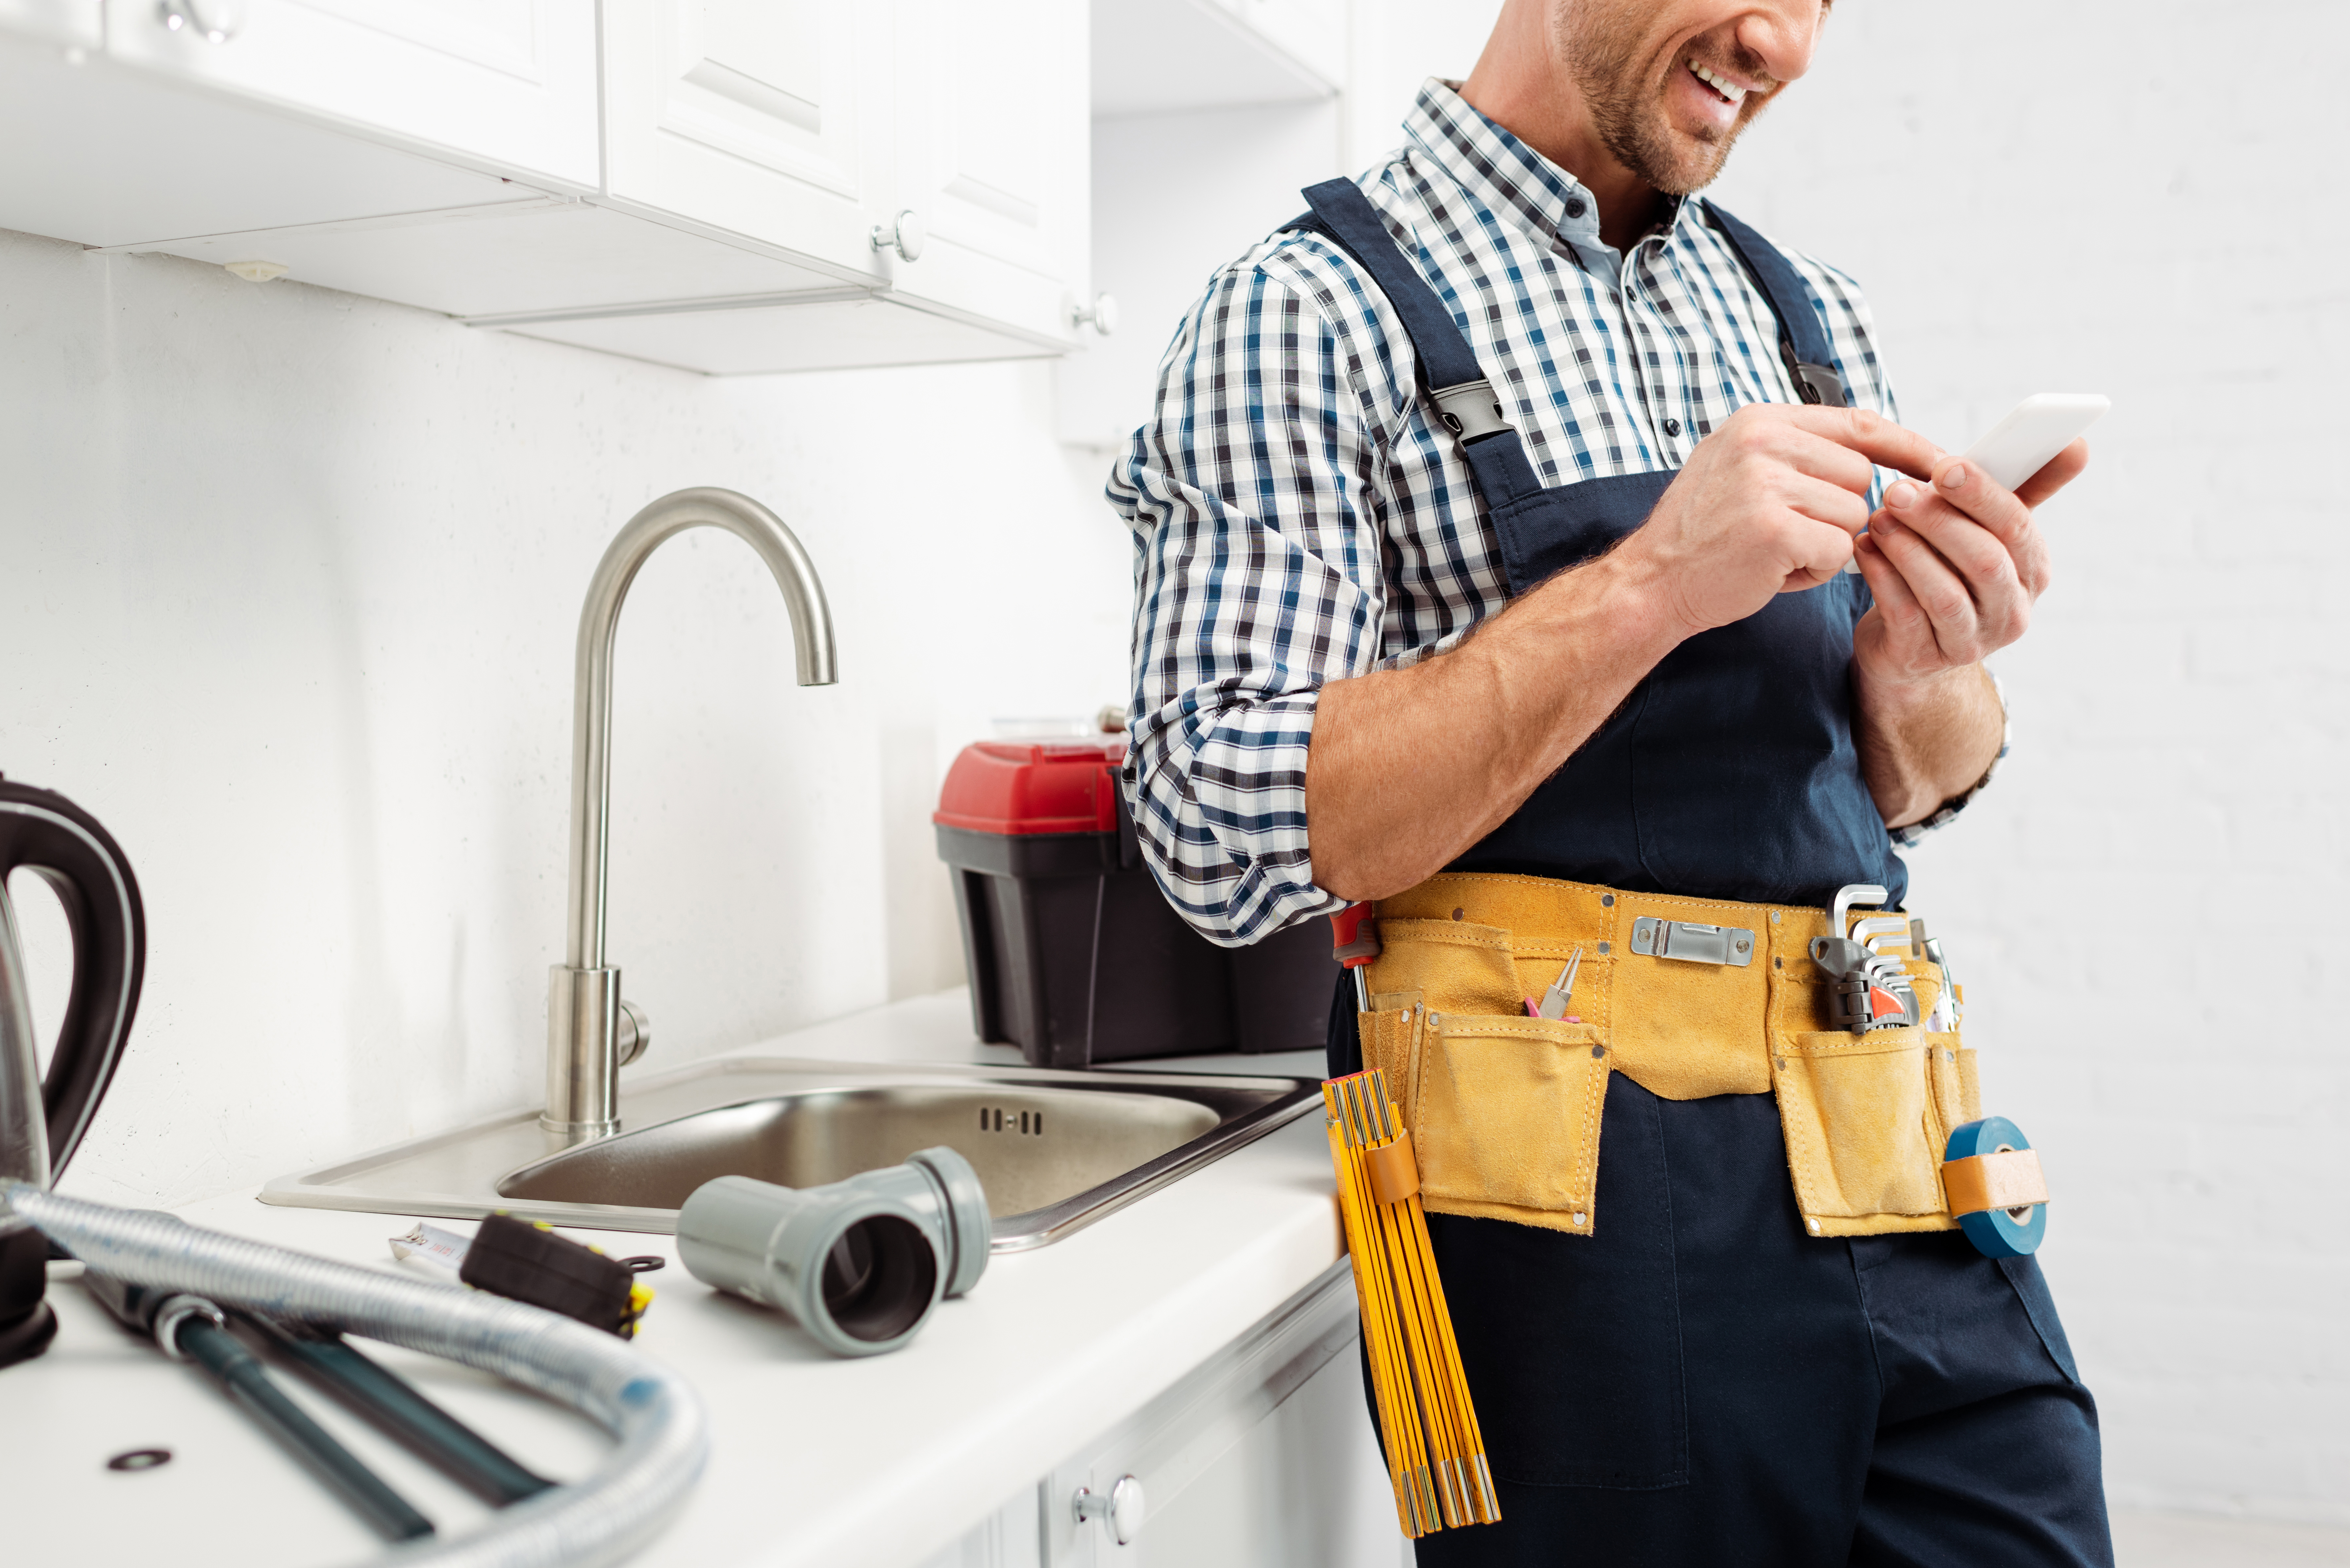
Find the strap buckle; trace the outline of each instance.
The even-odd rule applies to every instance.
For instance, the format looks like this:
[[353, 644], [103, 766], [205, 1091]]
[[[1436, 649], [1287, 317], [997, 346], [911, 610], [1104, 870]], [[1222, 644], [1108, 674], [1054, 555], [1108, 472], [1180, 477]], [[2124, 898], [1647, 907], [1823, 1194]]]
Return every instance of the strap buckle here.
[[1442, 424], [1462, 442], [1513, 428], [1503, 420], [1502, 408], [1489, 379], [1482, 379], [1430, 390], [1429, 397], [1437, 406]]
[[1804, 403], [1835, 408], [1851, 407], [1848, 387], [1834, 368], [1800, 361], [1791, 340], [1782, 337], [1781, 344], [1783, 356], [1798, 395]]
[[1656, 957], [1734, 967], [1749, 967], [1753, 957], [1754, 933], [1751, 929], [1733, 928], [1641, 917], [1633, 922], [1631, 951]]

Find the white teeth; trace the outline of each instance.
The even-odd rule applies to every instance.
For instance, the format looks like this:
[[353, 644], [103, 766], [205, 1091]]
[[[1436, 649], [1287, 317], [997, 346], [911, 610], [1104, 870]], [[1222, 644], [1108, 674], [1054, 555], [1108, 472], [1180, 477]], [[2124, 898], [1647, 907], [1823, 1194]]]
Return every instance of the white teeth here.
[[1690, 67], [1692, 73], [1735, 103], [1742, 100], [1747, 89], [1735, 86], [1700, 64], [1691, 62]]

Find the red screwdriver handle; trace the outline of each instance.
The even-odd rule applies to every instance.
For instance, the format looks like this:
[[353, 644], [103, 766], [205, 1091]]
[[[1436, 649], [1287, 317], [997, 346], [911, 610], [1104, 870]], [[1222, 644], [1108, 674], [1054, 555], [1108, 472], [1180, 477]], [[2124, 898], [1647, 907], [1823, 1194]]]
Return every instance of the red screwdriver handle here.
[[1357, 902], [1329, 917], [1334, 931], [1333, 957], [1344, 967], [1356, 970], [1364, 966], [1382, 952], [1372, 903]]

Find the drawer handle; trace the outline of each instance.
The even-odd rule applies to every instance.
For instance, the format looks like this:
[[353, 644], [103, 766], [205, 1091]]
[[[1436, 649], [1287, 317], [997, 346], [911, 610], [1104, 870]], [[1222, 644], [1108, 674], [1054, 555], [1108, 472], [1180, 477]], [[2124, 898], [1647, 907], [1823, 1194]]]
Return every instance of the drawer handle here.
[[1073, 1498], [1075, 1516], [1080, 1524], [1093, 1521], [1100, 1521], [1115, 1543], [1120, 1546], [1131, 1544], [1139, 1536], [1147, 1507], [1143, 1485], [1138, 1478], [1129, 1474], [1119, 1477], [1106, 1497], [1081, 1487]]
[[1118, 306], [1116, 298], [1108, 293], [1099, 293], [1090, 303], [1073, 306], [1071, 309], [1071, 324], [1073, 327], [1092, 327], [1097, 335], [1107, 337], [1115, 332], [1119, 317]]
[[159, 0], [158, 15], [168, 31], [191, 31], [217, 46], [231, 40], [244, 26], [247, 7], [244, 0]]
[[926, 228], [918, 213], [910, 209], [899, 211], [889, 224], [875, 224], [871, 232], [871, 248], [877, 252], [894, 251], [904, 262], [912, 263], [920, 257], [926, 240]]

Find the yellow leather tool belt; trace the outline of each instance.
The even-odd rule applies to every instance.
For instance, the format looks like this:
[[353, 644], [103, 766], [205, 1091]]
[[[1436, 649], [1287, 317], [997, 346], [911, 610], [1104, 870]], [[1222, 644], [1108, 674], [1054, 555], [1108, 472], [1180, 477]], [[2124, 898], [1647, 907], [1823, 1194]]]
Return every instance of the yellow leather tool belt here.
[[[1611, 1071], [1669, 1100], [1774, 1092], [1798, 1206], [1811, 1234], [1835, 1236], [1954, 1229], [1939, 1171], [1949, 1131], [1980, 1116], [1975, 1059], [1957, 1035], [1900, 1026], [1856, 1034], [1831, 1023], [1829, 979], [1806, 950], [1830, 926], [1826, 909], [1656, 896], [1533, 877], [1447, 873], [1378, 905], [1380, 953], [1367, 967], [1368, 1012], [1359, 1016], [1366, 1066], [1386, 1069], [1414, 1138], [1425, 1209], [1592, 1234], [1599, 1221], [1596, 1184], [1602, 1108]], [[1526, 999], [1541, 997], [1578, 946], [1582, 955], [1567, 1022], [1527, 1016]], [[1940, 972], [1919, 954], [1905, 962], [1922, 1019], [1933, 1012]], [[1727, 929], [1682, 945], [1669, 922]], [[1696, 957], [1657, 956], [1659, 938]]]

